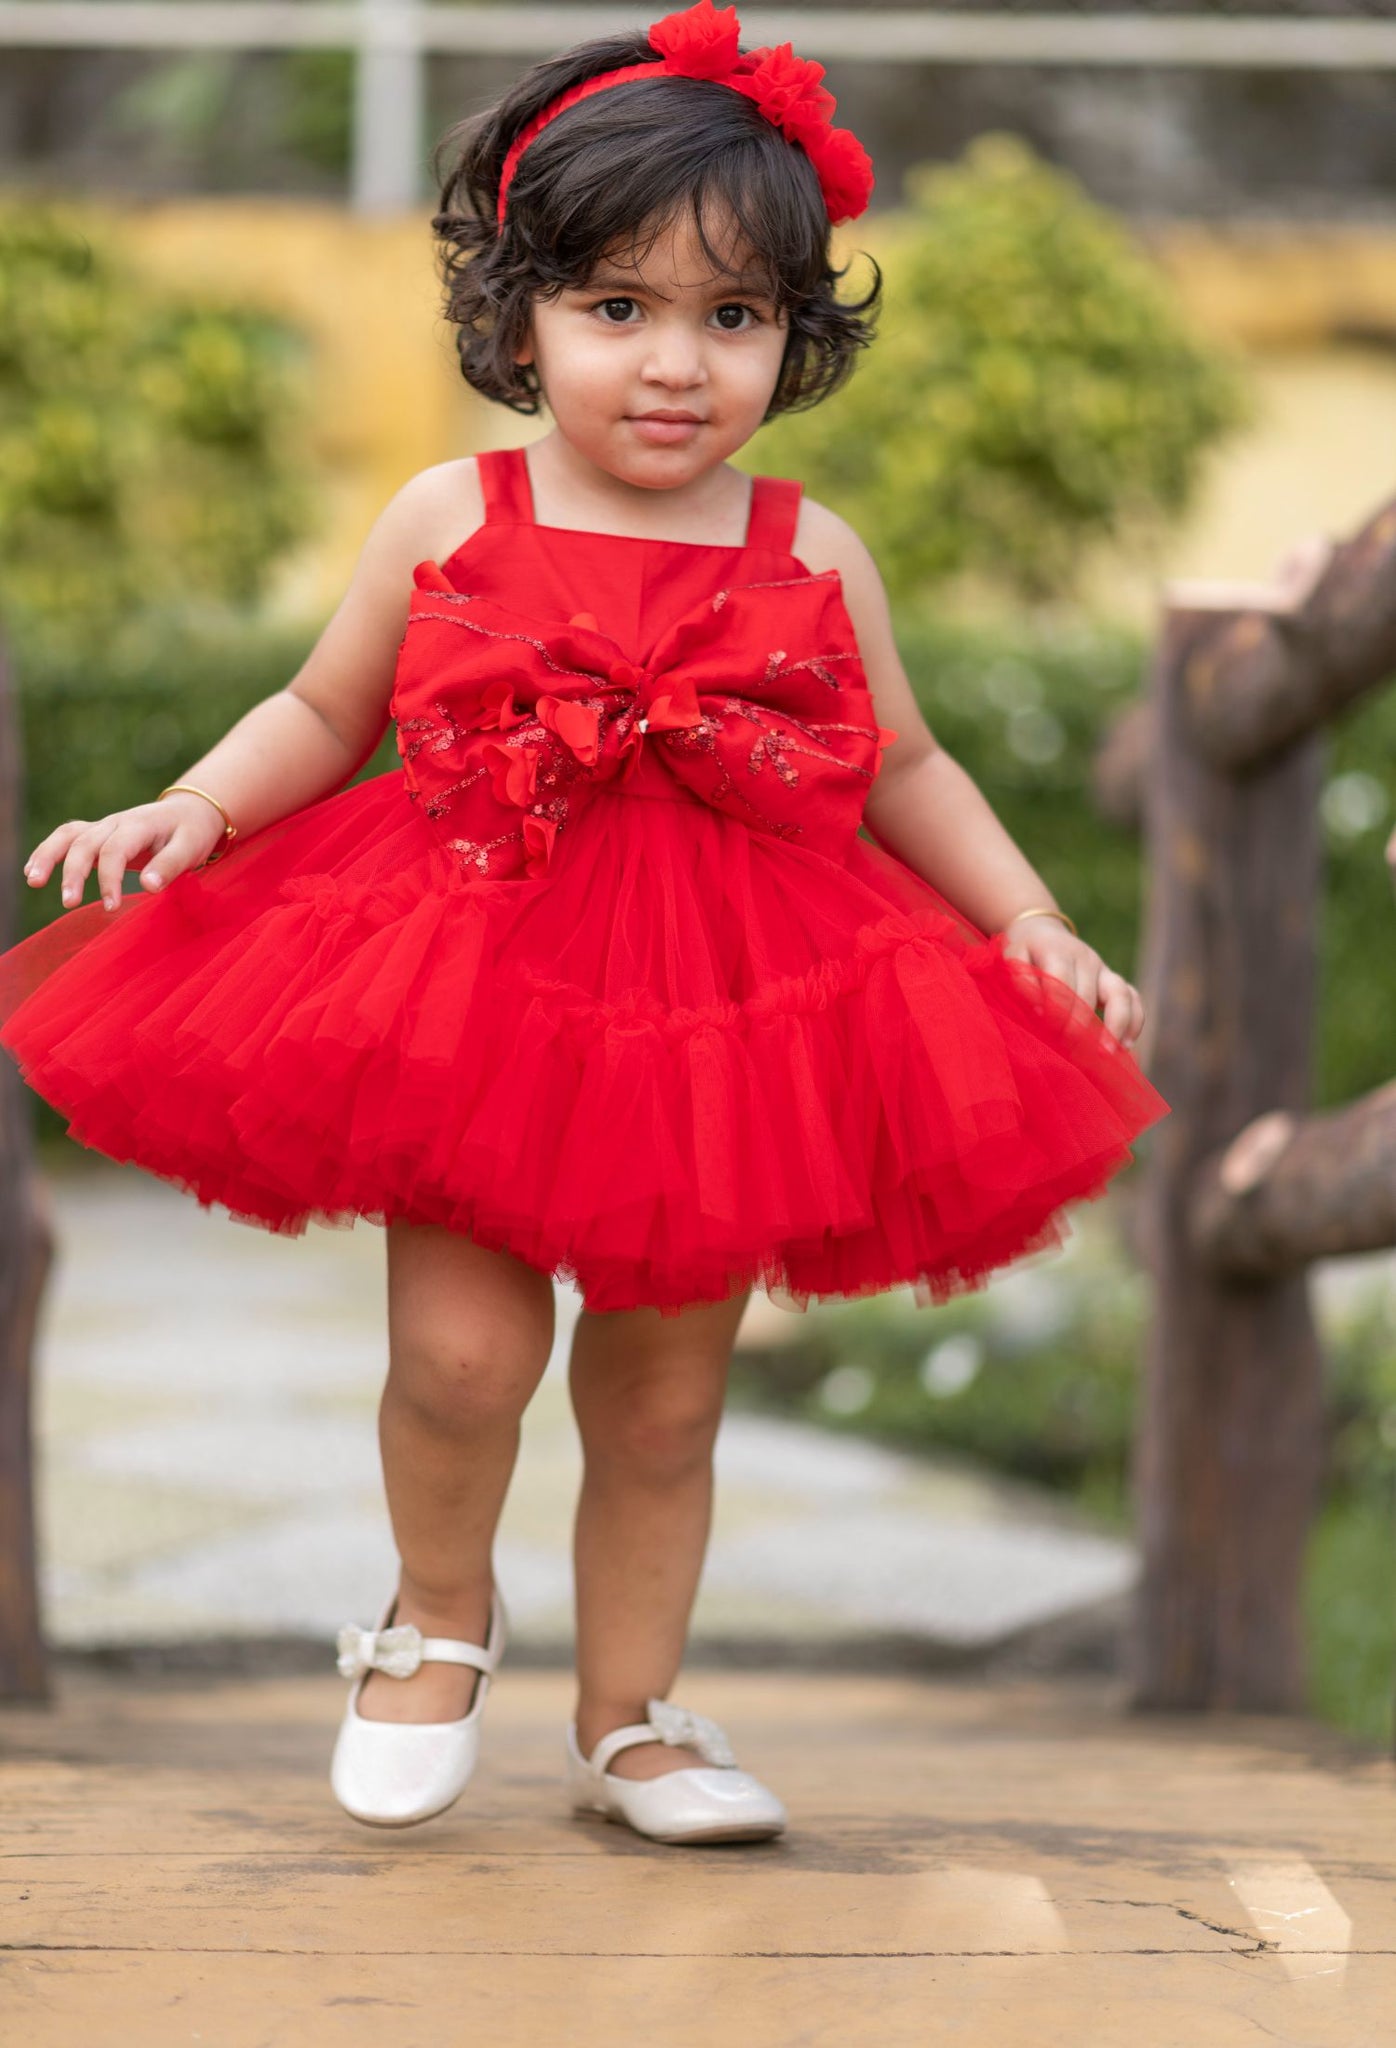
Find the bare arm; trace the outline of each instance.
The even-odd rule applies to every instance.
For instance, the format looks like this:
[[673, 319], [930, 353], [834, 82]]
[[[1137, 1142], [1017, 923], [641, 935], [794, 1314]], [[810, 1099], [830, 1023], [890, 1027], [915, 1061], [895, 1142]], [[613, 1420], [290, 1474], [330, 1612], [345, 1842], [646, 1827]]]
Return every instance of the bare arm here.
[[[414, 477], [390, 501], [371, 528], [345, 595], [299, 671], [284, 688], [251, 707], [210, 750], [174, 779], [207, 791], [223, 805], [243, 838], [344, 786], [373, 754], [387, 729], [392, 685], [417, 562], [460, 544], [483, 514], [473, 462], [441, 464]], [[31, 853], [24, 870], [31, 887], [41, 886], [61, 860], [64, 904], [77, 904], [95, 863], [101, 897], [110, 909], [120, 903], [123, 873], [150, 853], [141, 873], [142, 886], [152, 891], [206, 858], [224, 834], [219, 810], [198, 795], [182, 791], [93, 821], [71, 820], [56, 828]]]
[[[1053, 894], [1010, 835], [968, 772], [940, 745], [924, 719], [897, 650], [885, 588], [871, 554], [853, 529], [827, 508], [805, 500], [800, 519], [801, 557], [812, 568], [838, 568], [878, 720], [899, 735], [885, 752], [863, 815], [872, 836], [989, 934], [1004, 931], [1018, 912], [1033, 907], [1057, 908]], [[1137, 991], [1056, 918], [1043, 917], [1016, 921], [1003, 948], [1064, 979], [1095, 1008], [1104, 1001], [1104, 1023], [1126, 1044], [1143, 1029], [1144, 1013]]]

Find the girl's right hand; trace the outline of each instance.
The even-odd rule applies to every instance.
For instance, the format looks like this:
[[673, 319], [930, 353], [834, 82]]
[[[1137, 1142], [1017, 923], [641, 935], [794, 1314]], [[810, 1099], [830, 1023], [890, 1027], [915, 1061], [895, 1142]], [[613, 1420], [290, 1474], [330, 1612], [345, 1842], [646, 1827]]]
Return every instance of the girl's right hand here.
[[58, 860], [62, 862], [62, 898], [65, 908], [80, 903], [86, 879], [95, 862], [101, 899], [109, 911], [119, 907], [123, 896], [122, 881], [128, 867], [142, 867], [141, 884], [154, 892], [186, 870], [201, 864], [224, 836], [225, 826], [220, 812], [204, 798], [189, 792], [180, 792], [90, 821], [68, 820], [43, 839], [26, 860], [23, 873], [32, 888], [44, 885]]

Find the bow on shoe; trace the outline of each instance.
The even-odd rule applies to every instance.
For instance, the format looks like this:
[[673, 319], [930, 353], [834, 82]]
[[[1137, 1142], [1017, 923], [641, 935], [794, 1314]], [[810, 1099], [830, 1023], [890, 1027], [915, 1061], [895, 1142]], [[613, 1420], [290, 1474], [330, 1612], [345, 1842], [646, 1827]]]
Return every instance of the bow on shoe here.
[[415, 1624], [401, 1624], [375, 1631], [348, 1624], [337, 1631], [338, 1669], [343, 1677], [353, 1679], [375, 1668], [393, 1677], [405, 1679], [414, 1675], [422, 1661], [423, 1636]]
[[697, 1750], [709, 1764], [721, 1767], [736, 1767], [736, 1759], [723, 1729], [715, 1720], [663, 1700], [652, 1698], [647, 1701], [647, 1719], [662, 1741], [669, 1745], [691, 1747]]
[[544, 876], [558, 835], [606, 783], [626, 783], [648, 747], [694, 796], [758, 829], [826, 853], [839, 853], [856, 834], [883, 749], [897, 735], [878, 725], [836, 570], [719, 591], [683, 615], [661, 639], [645, 666], [632, 663], [586, 612], [556, 623], [519, 615], [490, 599], [454, 590], [437, 563], [418, 563], [390, 704], [407, 788], [468, 874]]

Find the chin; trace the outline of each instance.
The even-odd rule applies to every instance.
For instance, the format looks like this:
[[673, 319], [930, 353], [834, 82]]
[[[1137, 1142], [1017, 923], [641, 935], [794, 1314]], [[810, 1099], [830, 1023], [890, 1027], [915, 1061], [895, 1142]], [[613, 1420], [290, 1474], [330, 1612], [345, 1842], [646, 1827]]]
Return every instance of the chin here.
[[623, 460], [627, 469], [635, 471], [637, 478], [659, 476], [676, 481], [686, 476], [700, 474], [720, 458], [707, 448], [700, 452], [697, 443], [667, 446], [647, 443], [631, 434], [623, 424], [621, 431], [624, 448]]

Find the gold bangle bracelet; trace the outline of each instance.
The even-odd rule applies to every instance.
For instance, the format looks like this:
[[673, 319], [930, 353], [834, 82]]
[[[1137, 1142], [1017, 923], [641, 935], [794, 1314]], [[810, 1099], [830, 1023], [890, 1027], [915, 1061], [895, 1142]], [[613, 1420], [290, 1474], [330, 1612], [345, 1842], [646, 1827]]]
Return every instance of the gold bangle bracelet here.
[[1061, 919], [1074, 935], [1078, 935], [1076, 926], [1068, 914], [1061, 910], [1050, 906], [1035, 906], [1016, 913], [1008, 922], [1010, 924], [1024, 917], [1036, 915], [1047, 915]]
[[177, 783], [169, 786], [159, 792], [157, 801], [172, 793], [185, 792], [199, 795], [216, 807], [223, 819], [225, 828], [222, 843], [198, 865], [203, 866], [222, 858], [237, 835], [237, 829], [226, 810], [216, 797], [199, 787], [188, 783]]

